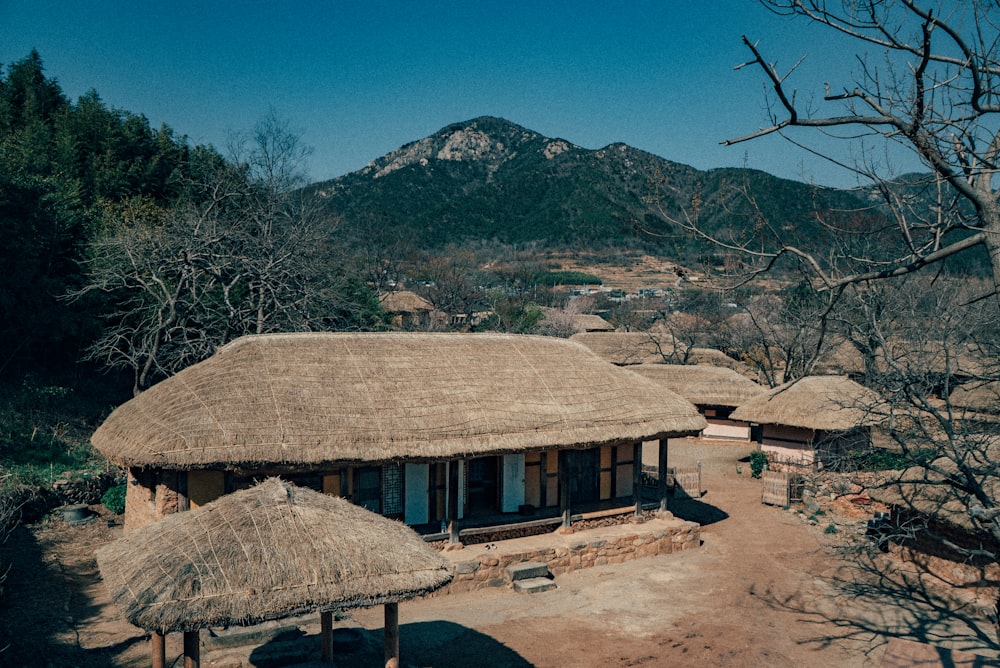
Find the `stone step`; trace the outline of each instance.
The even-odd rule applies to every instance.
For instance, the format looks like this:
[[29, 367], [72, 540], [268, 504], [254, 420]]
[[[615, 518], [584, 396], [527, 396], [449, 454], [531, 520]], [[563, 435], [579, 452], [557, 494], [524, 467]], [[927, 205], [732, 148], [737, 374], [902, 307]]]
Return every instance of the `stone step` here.
[[521, 579], [513, 582], [513, 587], [515, 591], [529, 594], [542, 592], [557, 588], [557, 584], [551, 579], [547, 577], [534, 577], [536, 578]]
[[514, 582], [521, 580], [536, 578], [545, 578], [549, 576], [548, 564], [535, 562], [520, 562], [522, 563], [512, 564], [505, 568], [505, 573], [509, 581]]

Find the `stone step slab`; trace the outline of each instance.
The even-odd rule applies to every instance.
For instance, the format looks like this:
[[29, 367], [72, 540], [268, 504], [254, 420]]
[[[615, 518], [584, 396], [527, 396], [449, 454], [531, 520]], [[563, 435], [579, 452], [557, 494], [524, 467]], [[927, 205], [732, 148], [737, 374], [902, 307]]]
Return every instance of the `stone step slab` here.
[[548, 564], [536, 562], [522, 562], [505, 567], [505, 573], [509, 581], [514, 582], [522, 580], [537, 578], [547, 578], [549, 575]]
[[521, 579], [513, 582], [513, 587], [515, 591], [522, 593], [526, 593], [530, 594], [542, 592], [557, 588], [556, 583], [552, 579], [545, 577], [534, 577], [536, 578]]

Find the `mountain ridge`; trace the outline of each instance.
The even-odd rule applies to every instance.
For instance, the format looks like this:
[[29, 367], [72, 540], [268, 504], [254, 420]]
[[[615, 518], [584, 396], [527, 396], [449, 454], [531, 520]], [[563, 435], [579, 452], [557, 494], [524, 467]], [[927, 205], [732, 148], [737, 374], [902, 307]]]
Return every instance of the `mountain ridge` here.
[[[699, 254], [718, 252], [672, 226], [669, 221], [695, 214], [707, 230], [740, 233], [762, 216], [794, 237], [816, 240], [818, 234], [810, 219], [818, 208], [827, 211], [861, 209], [867, 206], [853, 193], [781, 179], [755, 169], [725, 168], [701, 171], [617, 141], [599, 149], [585, 149], [563, 138], [550, 138], [502, 118], [484, 116], [448, 125], [433, 134], [401, 146], [352, 173], [310, 186], [341, 222], [347, 235], [359, 241], [370, 238], [373, 225], [420, 248], [440, 248], [447, 244], [488, 240], [514, 244], [532, 242], [550, 246], [615, 245], [654, 247], [680, 254], [688, 261]], [[761, 211], [756, 211], [743, 191], [752, 188]]]

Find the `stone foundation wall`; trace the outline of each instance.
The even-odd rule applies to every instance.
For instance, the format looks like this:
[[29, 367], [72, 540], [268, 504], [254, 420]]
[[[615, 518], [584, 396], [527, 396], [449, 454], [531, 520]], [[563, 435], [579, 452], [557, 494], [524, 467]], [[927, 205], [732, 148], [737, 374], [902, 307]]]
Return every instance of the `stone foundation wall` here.
[[460, 552], [452, 555], [454, 578], [449, 585], [431, 595], [444, 595], [491, 587], [499, 587], [508, 585], [504, 570], [510, 565], [528, 561], [546, 563], [553, 576], [584, 568], [622, 563], [633, 559], [671, 553], [698, 547], [700, 543], [700, 525], [693, 522], [676, 522], [673, 527], [644, 530], [638, 524], [633, 531], [618, 535], [603, 535], [590, 538], [579, 535], [552, 535], [554, 546], [492, 554], [480, 554], [465, 560], [460, 559]]

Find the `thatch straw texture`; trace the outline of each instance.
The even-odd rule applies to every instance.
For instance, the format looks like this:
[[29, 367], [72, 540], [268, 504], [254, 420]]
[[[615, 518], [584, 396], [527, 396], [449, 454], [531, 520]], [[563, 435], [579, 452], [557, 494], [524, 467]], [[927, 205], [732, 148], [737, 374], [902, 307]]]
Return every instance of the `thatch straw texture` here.
[[[601, 332], [595, 331], [574, 334], [569, 339], [582, 344], [604, 359], [616, 365], [625, 366], [643, 364], [662, 364], [674, 357], [676, 349], [674, 339], [669, 333], [652, 331], [646, 332]], [[677, 351], [678, 355], [685, 357], [681, 352], [686, 352], [686, 361], [697, 364], [726, 367], [743, 373], [747, 370], [745, 364], [729, 357], [719, 350], [701, 347], [693, 347], [685, 351]]]
[[843, 376], [809, 376], [780, 386], [739, 406], [731, 415], [731, 419], [762, 424], [780, 425], [824, 431], [846, 431], [857, 427], [874, 425], [881, 421], [881, 415], [877, 412], [881, 403], [877, 394]]
[[166, 632], [196, 630], [207, 626], [244, 625], [317, 611], [369, 606], [409, 599], [437, 589], [453, 579], [447, 561], [408, 527], [337, 498], [271, 478], [252, 488], [227, 495], [190, 512], [178, 513], [138, 529], [97, 551], [98, 566], [113, 599], [129, 622], [141, 628]]
[[91, 438], [95, 446], [109, 459], [121, 465], [179, 469], [370, 462], [427, 461], [544, 449], [626, 443], [698, 433], [706, 424], [693, 405], [653, 383], [604, 362], [582, 346], [563, 339], [493, 334], [392, 333], [283, 334], [246, 337], [221, 348], [214, 356], [154, 386], [115, 410]]
[[989, 382], [973, 382], [962, 385], [955, 389], [949, 397], [950, 403], [954, 406], [974, 411], [996, 415], [1000, 413], [1000, 382], [991, 381]]
[[768, 391], [753, 381], [728, 368], [706, 365], [643, 364], [628, 367], [629, 370], [652, 380], [696, 405], [705, 405], [729, 407], [736, 407], [764, 394]]
[[627, 365], [653, 363], [662, 363], [666, 355], [670, 355], [675, 347], [668, 336], [659, 333], [645, 332], [584, 332], [573, 335], [569, 340], [582, 344], [604, 359], [616, 365]]

